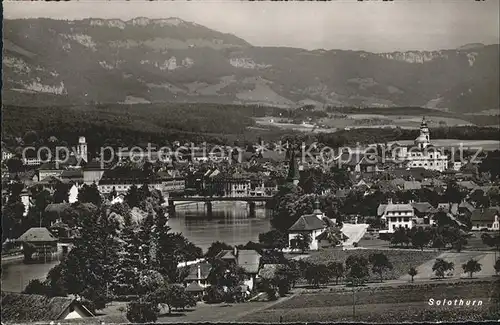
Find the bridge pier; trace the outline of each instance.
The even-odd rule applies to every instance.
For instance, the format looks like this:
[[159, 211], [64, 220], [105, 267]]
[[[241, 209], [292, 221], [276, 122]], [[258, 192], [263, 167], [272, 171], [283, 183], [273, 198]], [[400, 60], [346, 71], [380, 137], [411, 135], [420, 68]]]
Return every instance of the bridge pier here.
[[168, 209], [169, 214], [174, 215], [175, 215], [175, 205], [174, 201], [170, 200], [169, 201]]
[[249, 203], [248, 201], [249, 209], [249, 217], [255, 217], [256, 203], [257, 202], [251, 201]]
[[207, 215], [209, 217], [212, 217], [213, 205], [214, 204], [210, 201], [207, 201], [205, 202]]

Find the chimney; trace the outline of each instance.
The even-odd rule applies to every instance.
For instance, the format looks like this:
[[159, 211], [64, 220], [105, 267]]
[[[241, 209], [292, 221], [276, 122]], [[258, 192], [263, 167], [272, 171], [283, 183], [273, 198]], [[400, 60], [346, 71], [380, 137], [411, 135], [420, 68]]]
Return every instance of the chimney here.
[[389, 198], [388, 200], [388, 204], [392, 204], [393, 202], [392, 203], [392, 198]]
[[200, 263], [198, 263], [197, 266], [197, 278], [200, 279], [201, 279], [201, 270]]

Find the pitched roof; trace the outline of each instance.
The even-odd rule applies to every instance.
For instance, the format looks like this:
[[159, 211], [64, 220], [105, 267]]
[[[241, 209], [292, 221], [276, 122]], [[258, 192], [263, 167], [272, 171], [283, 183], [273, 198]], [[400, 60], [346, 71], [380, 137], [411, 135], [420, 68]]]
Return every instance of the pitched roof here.
[[80, 169], [67, 169], [69, 170], [64, 170], [59, 177], [62, 178], [72, 179], [79, 178], [83, 178], [83, 171]]
[[289, 231], [309, 231], [313, 230], [322, 229], [326, 226], [323, 220], [320, 220], [316, 215], [310, 214], [308, 215], [304, 215], [299, 218], [289, 229]]
[[[59, 320], [68, 308], [73, 304], [79, 304], [74, 298], [64, 297], [49, 297], [41, 295], [6, 292], [1, 291], [2, 322], [12, 322], [16, 323], [23, 322], [46, 321], [52, 321]], [[87, 311], [89, 317], [94, 315]]]
[[467, 189], [475, 189], [479, 186], [472, 181], [461, 181], [456, 183], [461, 187], [463, 187]]
[[[212, 268], [211, 264], [206, 262], [202, 262], [202, 263], [193, 264], [189, 266], [189, 273], [187, 277], [184, 279], [187, 281], [191, 281], [200, 279], [201, 280], [207, 279], [210, 272]], [[198, 277], [198, 266], [200, 269], [200, 277]]]
[[432, 205], [428, 202], [415, 202], [411, 203], [411, 205], [414, 209], [421, 213], [428, 213], [433, 211], [434, 209]]
[[58, 321], [57, 323], [64, 324], [90, 324], [101, 325], [102, 323], [107, 324], [126, 324], [130, 322], [124, 314], [118, 314], [114, 315], [103, 315], [94, 317], [90, 317], [70, 319], [66, 319]]
[[474, 209], [475, 209], [473, 205], [466, 201], [464, 201], [460, 203], [459, 208], [460, 209], [466, 209], [470, 212], [474, 211]]
[[254, 250], [238, 250], [237, 264], [244, 269], [246, 273], [258, 273], [258, 271], [260, 263], [260, 259], [261, 255], [256, 251]]
[[47, 162], [42, 164], [38, 169], [39, 170], [61, 170], [62, 168], [61, 164], [54, 162], [50, 161], [52, 162]]
[[23, 234], [17, 239], [18, 241], [35, 242], [50, 242], [57, 241], [57, 238], [54, 237], [47, 228], [43, 227], [32, 227]]
[[385, 212], [391, 212], [408, 211], [413, 211], [413, 209], [412, 205], [408, 204], [388, 204], [386, 208]]
[[190, 292], [200, 292], [204, 291], [204, 288], [200, 286], [197, 282], [193, 281], [186, 287], [185, 291]]
[[412, 190], [421, 189], [421, 183], [417, 181], [405, 181], [403, 186], [405, 190]]
[[260, 278], [267, 279], [273, 279], [275, 276], [279, 268], [283, 266], [283, 264], [267, 264], [263, 265], [258, 274]]
[[494, 220], [495, 215], [499, 215], [499, 207], [491, 207], [487, 209], [475, 209], [472, 213], [471, 218], [470, 218], [472, 222], [477, 221], [489, 221], [493, 222]]
[[229, 260], [236, 260], [236, 256], [234, 255], [233, 250], [222, 250], [217, 256], [218, 259]]
[[382, 216], [384, 214], [387, 207], [387, 204], [379, 204], [378, 208], [377, 209], [377, 214], [378, 216]]

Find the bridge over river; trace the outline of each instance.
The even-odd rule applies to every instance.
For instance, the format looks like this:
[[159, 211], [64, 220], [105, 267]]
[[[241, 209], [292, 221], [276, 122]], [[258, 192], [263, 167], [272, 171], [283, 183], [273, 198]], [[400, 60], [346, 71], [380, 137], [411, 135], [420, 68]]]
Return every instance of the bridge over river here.
[[256, 202], [269, 202], [274, 198], [271, 196], [183, 196], [181, 197], [168, 197], [168, 204], [170, 213], [175, 214], [175, 204], [181, 202], [204, 202], [205, 204], [207, 216], [212, 216], [213, 202], [247, 202], [250, 210], [250, 216], [255, 216], [255, 212]]

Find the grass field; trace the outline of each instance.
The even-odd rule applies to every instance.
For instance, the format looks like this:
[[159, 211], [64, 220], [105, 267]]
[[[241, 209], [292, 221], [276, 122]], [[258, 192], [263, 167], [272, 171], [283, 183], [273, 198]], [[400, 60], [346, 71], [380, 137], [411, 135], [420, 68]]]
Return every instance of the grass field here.
[[[345, 261], [349, 255], [356, 255], [368, 258], [370, 254], [380, 252], [385, 254], [393, 265], [393, 269], [383, 274], [383, 279], [397, 279], [406, 274], [410, 266], [418, 266], [430, 260], [434, 260], [436, 256], [440, 254], [439, 252], [391, 250], [375, 250], [371, 249], [361, 250], [345, 250], [345, 251], [337, 249], [325, 249], [315, 252], [311, 252], [309, 257], [306, 260], [310, 262], [327, 264], [334, 261]], [[380, 278], [378, 274], [370, 273], [370, 280], [379, 280]]]
[[[463, 273], [462, 264], [466, 263], [468, 260], [473, 259], [477, 261], [481, 264], [481, 271], [473, 274], [473, 277], [490, 277], [496, 274], [494, 268], [495, 260], [495, 256], [494, 252], [483, 252], [476, 251], [472, 252], [444, 252], [435, 258], [440, 258], [446, 261], [454, 263], [454, 269], [450, 277], [455, 278], [468, 278], [469, 274]], [[432, 269], [435, 259], [431, 259], [417, 267], [418, 274], [414, 278], [415, 280], [424, 279], [432, 279], [436, 277]], [[399, 279], [404, 280], [409, 280], [411, 276], [405, 274]]]
[[[341, 292], [307, 293], [299, 294], [288, 300], [256, 313], [246, 315], [236, 320], [247, 322], [278, 322], [281, 316], [284, 322], [361, 321], [379, 322], [410, 321], [440, 321], [480, 320], [488, 317], [489, 310], [493, 303], [489, 302], [494, 290], [500, 283], [489, 281], [481, 282], [460, 282], [455, 284], [445, 283], [421, 285], [408, 285], [397, 287], [390, 287], [362, 289], [355, 292], [355, 317], [353, 317], [353, 296], [351, 291]], [[437, 300], [445, 299], [452, 300], [457, 299], [482, 301], [482, 306], [449, 306], [443, 307], [429, 306], [428, 302], [430, 298]]]

